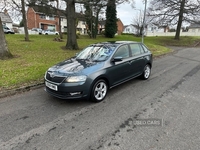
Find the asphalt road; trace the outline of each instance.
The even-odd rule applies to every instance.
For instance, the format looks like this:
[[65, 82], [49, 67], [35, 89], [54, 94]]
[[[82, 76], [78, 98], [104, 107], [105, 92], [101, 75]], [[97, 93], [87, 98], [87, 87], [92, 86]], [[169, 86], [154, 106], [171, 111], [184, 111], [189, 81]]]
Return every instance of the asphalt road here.
[[164, 150], [200, 150], [200, 85], [200, 48], [179, 48], [177, 53], [172, 54], [155, 59], [153, 65], [152, 74], [149, 80], [145, 81], [139, 79], [135, 79], [110, 90], [104, 102], [100, 103], [92, 103], [80, 100], [68, 101], [58, 99], [50, 96], [41, 88], [20, 94], [0, 99], [0, 150], [94, 150], [155, 150], [159, 149]]

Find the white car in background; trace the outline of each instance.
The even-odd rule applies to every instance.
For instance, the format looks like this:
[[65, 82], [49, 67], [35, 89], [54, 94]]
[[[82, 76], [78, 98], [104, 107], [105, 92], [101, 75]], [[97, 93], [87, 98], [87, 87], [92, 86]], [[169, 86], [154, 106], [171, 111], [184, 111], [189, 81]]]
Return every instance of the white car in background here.
[[31, 32], [32, 31], [38, 32], [38, 34], [42, 34], [42, 29], [38, 28], [32, 28]]
[[3, 25], [3, 30], [5, 34], [15, 34], [15, 32], [11, 29], [6, 26]]
[[59, 33], [58, 32], [53, 30], [47, 29], [48, 30], [44, 30], [43, 29], [42, 34], [47, 35], [58, 35]]

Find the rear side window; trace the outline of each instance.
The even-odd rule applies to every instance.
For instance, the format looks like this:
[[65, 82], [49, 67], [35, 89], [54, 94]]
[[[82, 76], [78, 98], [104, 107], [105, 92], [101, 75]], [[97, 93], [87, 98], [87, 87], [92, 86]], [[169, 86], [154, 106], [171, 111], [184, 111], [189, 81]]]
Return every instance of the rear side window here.
[[140, 44], [134, 43], [136, 44], [130, 44], [130, 48], [131, 50], [132, 56], [136, 56], [141, 54], [144, 53], [144, 52]]
[[142, 47], [145, 53], [149, 51], [145, 45], [142, 45]]

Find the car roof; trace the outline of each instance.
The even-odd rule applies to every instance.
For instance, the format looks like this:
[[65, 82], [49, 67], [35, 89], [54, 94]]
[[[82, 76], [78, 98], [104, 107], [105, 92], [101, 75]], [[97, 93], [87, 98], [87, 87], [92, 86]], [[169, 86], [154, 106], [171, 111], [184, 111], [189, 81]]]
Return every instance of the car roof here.
[[132, 41], [108, 41], [104, 42], [101, 42], [93, 44], [90, 45], [116, 45], [114, 44], [119, 45], [123, 44], [136, 43], [140, 43], [142, 42]]
[[122, 44], [135, 43], [140, 43], [142, 42], [132, 41], [109, 41], [105, 42], [101, 42], [96, 44]]

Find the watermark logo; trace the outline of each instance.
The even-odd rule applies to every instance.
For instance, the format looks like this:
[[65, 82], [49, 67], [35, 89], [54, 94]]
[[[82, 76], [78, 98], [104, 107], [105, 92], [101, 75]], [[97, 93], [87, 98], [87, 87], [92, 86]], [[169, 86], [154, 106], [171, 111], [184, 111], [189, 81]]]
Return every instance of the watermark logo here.
[[133, 121], [133, 125], [138, 126], [163, 126], [164, 122], [163, 119], [136, 119], [134, 120]]

